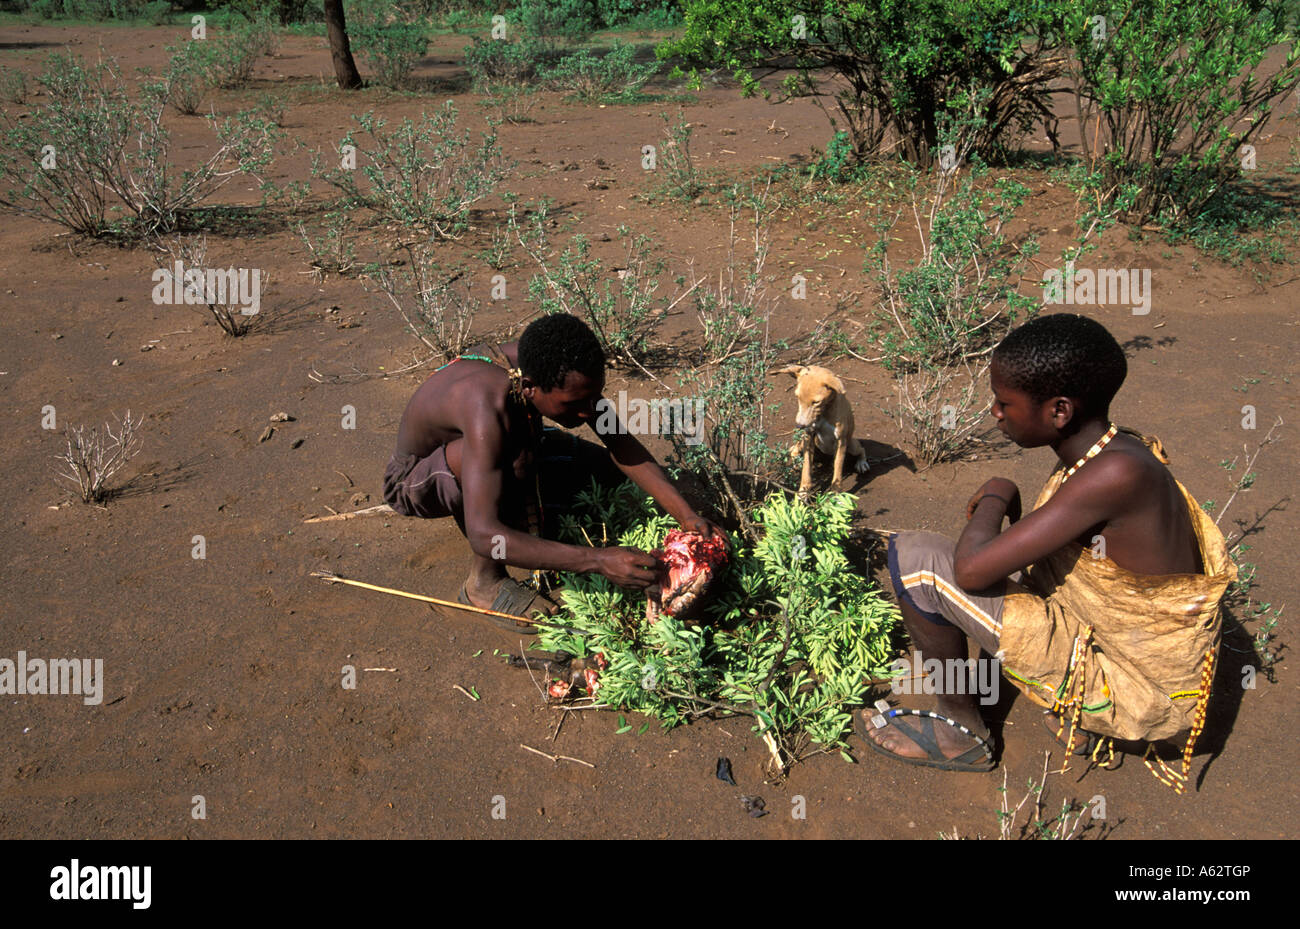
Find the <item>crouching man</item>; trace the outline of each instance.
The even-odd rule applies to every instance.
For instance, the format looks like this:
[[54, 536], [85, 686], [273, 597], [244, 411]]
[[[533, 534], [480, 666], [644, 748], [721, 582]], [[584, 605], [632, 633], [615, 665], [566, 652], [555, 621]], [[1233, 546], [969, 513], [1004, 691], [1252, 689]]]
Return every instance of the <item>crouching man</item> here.
[[[908, 532], [892, 536], [888, 549], [889, 572], [913, 646], [927, 659], [964, 660], [969, 639], [1002, 662], [1002, 672], [1033, 701], [1046, 708], [1044, 722], [1073, 753], [1098, 756], [1104, 738], [1149, 741], [1188, 734], [1181, 773], [1157, 759], [1157, 776], [1180, 790], [1203, 718], [1221, 633], [1219, 601], [1236, 574], [1218, 529], [1168, 469], [1160, 442], [1114, 426], [1108, 408], [1127, 373], [1122, 348], [1100, 323], [1073, 314], [1038, 317], [1015, 330], [996, 348], [991, 362], [992, 411], [1001, 432], [1023, 448], [1051, 447], [1058, 460], [1031, 513], [1021, 518], [1021, 491], [1008, 478], [990, 478], [968, 501], [966, 526], [956, 544], [934, 533]], [[972, 693], [939, 694], [937, 714], [896, 708], [882, 714], [859, 710], [854, 726], [873, 749], [902, 761], [950, 770], [987, 770], [993, 766], [989, 735]]]
[[384, 476], [384, 500], [401, 515], [428, 518], [453, 517], [473, 551], [473, 566], [458, 601], [520, 617], [519, 622], [500, 621], [513, 632], [535, 632], [527, 617], [554, 614], [557, 604], [511, 578], [505, 567], [599, 573], [620, 586], [645, 588], [656, 579], [657, 560], [650, 553], [627, 547], [588, 548], [553, 541], [557, 513], [595, 478], [608, 485], [629, 478], [687, 530], [722, 537], [721, 531], [697, 514], [682, 497], [644, 446], [616, 422], [598, 433], [605, 449], [557, 429], [542, 427], [545, 417], [569, 429], [596, 423], [605, 379], [605, 359], [597, 338], [578, 317], [558, 313], [531, 322], [518, 341], [500, 346], [479, 346], [434, 372], [417, 390], [402, 415], [395, 450]]

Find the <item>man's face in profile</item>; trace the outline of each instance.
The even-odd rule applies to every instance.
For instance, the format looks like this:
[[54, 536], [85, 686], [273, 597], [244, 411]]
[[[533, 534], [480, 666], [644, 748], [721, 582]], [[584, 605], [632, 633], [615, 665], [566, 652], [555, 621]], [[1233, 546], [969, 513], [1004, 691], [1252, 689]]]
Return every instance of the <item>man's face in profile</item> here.
[[561, 385], [549, 390], [534, 389], [530, 399], [539, 413], [566, 428], [575, 428], [592, 420], [597, 414], [596, 405], [600, 398], [604, 387], [604, 376], [595, 379], [576, 371], [568, 371]]
[[1057, 432], [1052, 427], [1050, 416], [1051, 401], [1039, 404], [1028, 393], [1010, 386], [995, 359], [990, 368], [990, 384], [994, 397], [990, 412], [994, 417], [1001, 432], [1022, 448], [1033, 448], [1049, 444], [1057, 438]]

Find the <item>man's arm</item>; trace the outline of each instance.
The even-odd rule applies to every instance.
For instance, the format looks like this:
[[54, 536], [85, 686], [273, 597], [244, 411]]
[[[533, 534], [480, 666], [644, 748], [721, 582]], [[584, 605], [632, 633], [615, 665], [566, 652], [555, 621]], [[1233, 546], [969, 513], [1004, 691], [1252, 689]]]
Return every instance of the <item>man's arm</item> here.
[[625, 475], [650, 496], [685, 529], [726, 539], [718, 528], [699, 516], [678, 491], [655, 459], [637, 438], [621, 430], [616, 421], [614, 430], [606, 434], [592, 427], [611, 454], [615, 463]]
[[656, 578], [654, 559], [646, 553], [631, 548], [615, 547], [596, 549], [540, 539], [505, 525], [498, 516], [504, 483], [503, 472], [504, 426], [490, 409], [475, 412], [464, 435], [461, 471], [466, 536], [474, 553], [486, 559], [502, 553], [504, 563], [534, 569], [558, 570], [578, 573], [599, 572], [620, 586], [645, 587]]
[[[955, 581], [966, 591], [982, 590], [1060, 549], [1094, 526], [1108, 522], [1132, 502], [1135, 493], [1140, 492], [1141, 473], [1125, 455], [1109, 455], [1096, 459], [1065, 483], [1044, 506], [1016, 522], [1020, 505], [1018, 487], [1008, 479], [994, 478], [982, 486], [972, 502], [973, 512], [958, 541], [955, 553]], [[1005, 515], [1013, 516], [1013, 523], [1004, 531], [999, 531]]]

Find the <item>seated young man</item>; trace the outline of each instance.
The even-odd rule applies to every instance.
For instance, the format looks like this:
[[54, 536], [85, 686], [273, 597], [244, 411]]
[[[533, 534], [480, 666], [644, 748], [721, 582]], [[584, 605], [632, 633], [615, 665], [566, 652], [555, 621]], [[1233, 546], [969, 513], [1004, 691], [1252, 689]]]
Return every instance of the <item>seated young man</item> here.
[[[1020, 489], [1009, 479], [992, 477], [969, 499], [965, 529], [956, 544], [934, 533], [906, 532], [890, 538], [889, 569], [907, 630], [923, 659], [965, 660], [968, 637], [1002, 661], [1002, 672], [1033, 701], [1049, 709], [1045, 723], [1077, 755], [1096, 744], [1090, 734], [1125, 740], [1161, 740], [1191, 729], [1182, 776], [1201, 720], [1220, 634], [1219, 600], [1235, 573], [1220, 533], [1184, 487], [1171, 476], [1158, 441], [1117, 429], [1109, 420], [1109, 406], [1126, 375], [1125, 353], [1101, 324], [1074, 314], [1039, 317], [1015, 330], [996, 348], [991, 362], [992, 412], [1000, 431], [1022, 448], [1052, 447], [1058, 462], [1032, 511], [1022, 519]], [[897, 709], [879, 715], [859, 710], [854, 724], [872, 748], [903, 761], [952, 770], [987, 770], [994, 765], [974, 693], [939, 693], [937, 716]]]
[[[457, 599], [465, 603], [523, 617], [556, 612], [557, 604], [508, 577], [506, 564], [535, 569], [599, 573], [620, 586], [645, 588], [655, 580], [656, 558], [646, 552], [627, 547], [588, 548], [545, 539], [555, 528], [555, 509], [589, 486], [592, 476], [609, 483], [627, 476], [687, 530], [722, 536], [720, 530], [694, 512], [643, 445], [616, 425], [600, 435], [605, 450], [561, 430], [543, 429], [543, 416], [569, 429], [595, 423], [605, 379], [605, 358], [595, 335], [578, 317], [555, 313], [532, 322], [516, 343], [479, 347], [437, 370], [415, 391], [402, 416], [395, 450], [384, 477], [384, 499], [398, 514], [428, 518], [452, 516], [473, 549], [473, 567]], [[514, 631], [535, 632], [530, 624], [519, 621]]]

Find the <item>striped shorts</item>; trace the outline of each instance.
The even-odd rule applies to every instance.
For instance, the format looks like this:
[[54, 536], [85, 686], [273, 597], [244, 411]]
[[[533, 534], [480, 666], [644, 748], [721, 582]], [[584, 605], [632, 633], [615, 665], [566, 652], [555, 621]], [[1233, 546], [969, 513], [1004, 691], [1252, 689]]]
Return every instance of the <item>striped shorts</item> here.
[[932, 532], [910, 531], [890, 536], [887, 554], [889, 572], [896, 596], [911, 606], [924, 618], [937, 624], [957, 626], [990, 654], [995, 655], [1000, 649], [1003, 606], [1010, 582], [1004, 580], [982, 591], [968, 593], [955, 583], [955, 543], [944, 536]]

